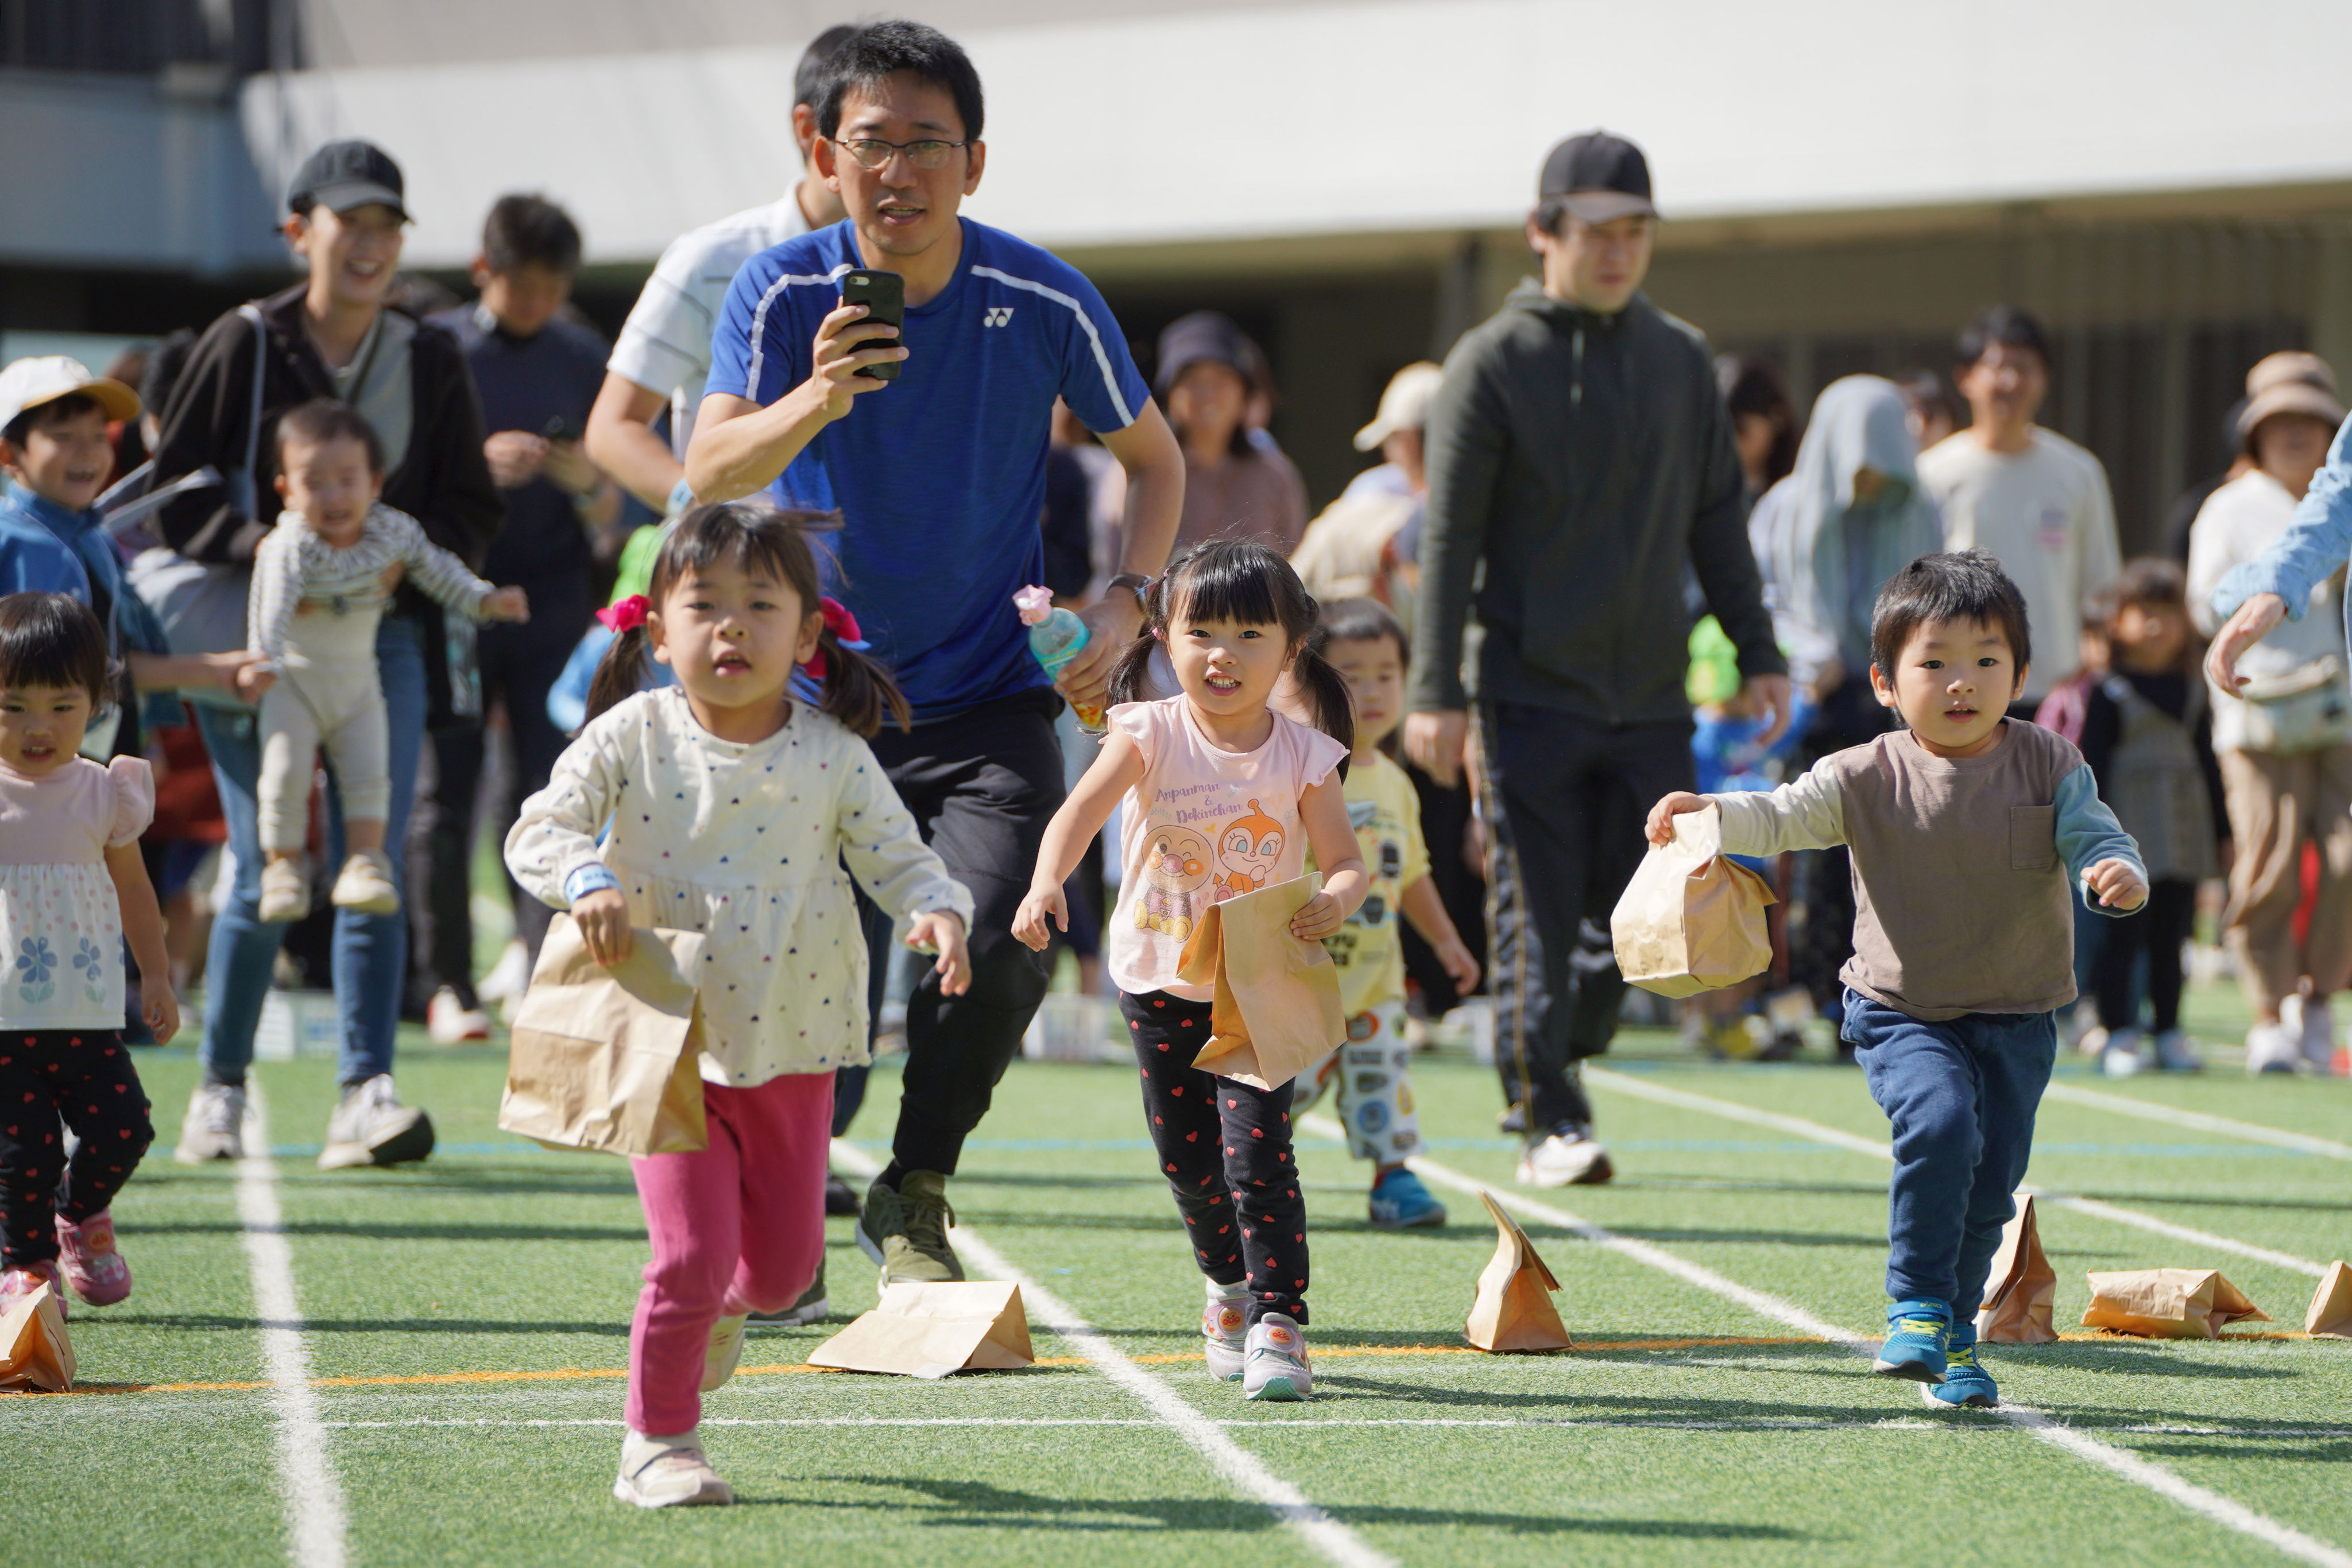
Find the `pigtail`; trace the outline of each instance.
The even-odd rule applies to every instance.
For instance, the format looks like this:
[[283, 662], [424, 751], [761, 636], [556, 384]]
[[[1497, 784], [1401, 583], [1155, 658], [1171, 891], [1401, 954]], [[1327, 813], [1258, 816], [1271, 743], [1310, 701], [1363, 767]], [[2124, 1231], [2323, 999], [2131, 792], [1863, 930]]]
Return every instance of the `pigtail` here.
[[[1291, 674], [1294, 685], [1314, 706], [1317, 727], [1339, 743], [1348, 753], [1353, 754], [1354, 728], [1351, 700], [1345, 681], [1311, 640], [1294, 659]], [[1339, 765], [1339, 776], [1345, 779], [1349, 759], [1344, 756]]]
[[1108, 701], [1111, 706], [1148, 700], [1150, 687], [1150, 666], [1153, 651], [1161, 642], [1167, 623], [1168, 584], [1174, 573], [1172, 570], [1149, 584], [1142, 596], [1143, 625], [1137, 637], [1119, 653], [1108, 681]]
[[880, 731], [886, 717], [904, 732], [911, 727], [911, 713], [908, 702], [886, 667], [864, 653], [846, 646], [829, 624], [820, 632], [819, 651], [824, 671], [822, 680], [822, 710], [857, 735], [870, 739]]
[[590, 722], [640, 691], [651, 637], [643, 619], [615, 634], [593, 674], [587, 700], [586, 716]]

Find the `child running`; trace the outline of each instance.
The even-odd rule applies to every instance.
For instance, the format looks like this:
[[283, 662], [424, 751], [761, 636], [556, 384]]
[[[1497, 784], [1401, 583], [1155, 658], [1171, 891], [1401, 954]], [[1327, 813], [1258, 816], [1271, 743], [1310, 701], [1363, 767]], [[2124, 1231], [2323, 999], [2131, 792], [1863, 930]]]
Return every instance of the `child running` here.
[[[131, 1291], [131, 1271], [117, 1249], [110, 1207], [153, 1138], [149, 1104], [121, 1035], [125, 1014], [124, 936], [140, 967], [144, 1019], [163, 1043], [178, 1030], [159, 907], [137, 841], [153, 815], [153, 780], [145, 760], [121, 757], [104, 766], [77, 756], [87, 727], [112, 690], [106, 632], [89, 609], [65, 593], [26, 592], [0, 597], [0, 1102], [8, 1107], [0, 1149], [0, 1307], [62, 1277], [88, 1304], [121, 1302]], [[60, 1121], [79, 1141], [68, 1160], [58, 1129]]]
[[1889, 1332], [1874, 1365], [1880, 1375], [1919, 1382], [1930, 1407], [1996, 1406], [1999, 1389], [1977, 1359], [1974, 1314], [2030, 1153], [2035, 1113], [2055, 1061], [2054, 1009], [2073, 998], [2073, 881], [2098, 908], [2126, 914], [2146, 903], [2148, 885], [2137, 848], [2104, 804], [2079, 751], [2052, 732], [2003, 716], [2023, 688], [2032, 653], [2023, 596], [1990, 556], [1969, 551], [1919, 557], [1887, 582], [1874, 607], [1871, 681], [1878, 703], [1896, 710], [1908, 727], [1833, 754], [1772, 793], [1668, 794], [1648, 814], [1649, 841], [1670, 843], [1675, 815], [1718, 805], [1726, 852], [1759, 854], [1848, 845], [1856, 904], [1853, 956], [1845, 963], [1843, 1027], [1874, 1097], [1892, 1121], [1895, 1169], [1890, 1191]]
[[[1101, 754], [1050, 823], [1013, 930], [1033, 950], [1046, 946], [1049, 919], [1068, 929], [1063, 884], [1123, 796], [1120, 908], [1111, 918], [1108, 956], [1139, 1063], [1148, 1126], [1207, 1286], [1202, 1330], [1211, 1376], [1242, 1383], [1247, 1398], [1291, 1402], [1311, 1396], [1311, 1372], [1303, 1334], [1308, 1272], [1305, 1209], [1292, 1151], [1291, 1082], [1264, 1091], [1191, 1066], [1211, 1035], [1211, 988], [1177, 979], [1184, 941], [1206, 909], [1226, 898], [1300, 877], [1309, 843], [1324, 871], [1324, 887], [1290, 919], [1289, 932], [1303, 942], [1330, 937], [1362, 902], [1368, 886], [1339, 781], [1333, 777], [1351, 747], [1349, 695], [1338, 674], [1307, 645], [1316, 624], [1316, 604], [1283, 558], [1258, 543], [1216, 539], [1187, 553], [1148, 591], [1144, 631], [1122, 655], [1111, 679], [1112, 706]], [[1155, 649], [1164, 647], [1181, 693], [1160, 701], [1139, 701]], [[1313, 729], [1269, 708], [1268, 703], [1286, 672], [1321, 727]]]
[[1350, 1152], [1375, 1166], [1368, 1207], [1370, 1224], [1382, 1228], [1439, 1227], [1445, 1223], [1446, 1210], [1403, 1162], [1422, 1147], [1410, 1075], [1412, 1049], [1403, 1037], [1405, 973], [1399, 915], [1412, 924], [1463, 995], [1476, 988], [1480, 968], [1455, 929], [1431, 879], [1415, 786], [1387, 751], [1402, 718], [1409, 640], [1394, 615], [1377, 601], [1355, 598], [1325, 606], [1315, 646], [1345, 683], [1352, 704], [1353, 746], [1343, 793], [1370, 889], [1360, 907], [1324, 945], [1337, 967], [1349, 1031], [1345, 1044], [1310, 1073], [1302, 1073], [1292, 1113], [1302, 1116], [1334, 1082]]
[[[960, 995], [971, 981], [965, 938], [972, 902], [927, 845], [863, 739], [908, 710], [886, 672], [859, 653], [856, 623], [820, 591], [804, 516], [747, 502], [701, 507], [685, 515], [659, 550], [647, 597], [625, 601], [590, 700], [592, 719], [558, 761], [548, 787], [526, 801], [505, 850], [518, 883], [576, 920], [592, 957], [609, 967], [628, 956], [635, 928], [664, 927], [708, 935], [699, 993], [707, 1149], [632, 1159], [653, 1249], [633, 1322], [625, 1443], [614, 1497], [643, 1507], [732, 1502], [732, 1490], [703, 1457], [698, 1436], [701, 1396], [729, 1381], [741, 1354], [747, 1314], [791, 1307], [818, 1274], [835, 1069], [866, 1062], [866, 953], [850, 876], [886, 911], [910, 923], [908, 946], [936, 946], [942, 990]], [[677, 674], [677, 686], [635, 692], [646, 649]], [[795, 699], [794, 670], [823, 692], [818, 706]]]

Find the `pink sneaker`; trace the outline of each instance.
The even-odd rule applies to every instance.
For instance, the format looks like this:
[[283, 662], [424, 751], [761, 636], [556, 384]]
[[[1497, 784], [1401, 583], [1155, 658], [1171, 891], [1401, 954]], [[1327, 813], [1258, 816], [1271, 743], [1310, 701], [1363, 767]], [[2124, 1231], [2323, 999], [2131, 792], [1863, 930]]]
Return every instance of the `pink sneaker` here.
[[17, 1297], [30, 1294], [43, 1284], [48, 1285], [56, 1296], [61, 1318], [66, 1315], [68, 1299], [61, 1286], [58, 1266], [54, 1261], [44, 1260], [25, 1266], [0, 1270], [0, 1312], [4, 1312]]
[[112, 1305], [124, 1300], [131, 1292], [132, 1281], [130, 1268], [118, 1250], [110, 1210], [94, 1215], [77, 1225], [58, 1217], [57, 1233], [60, 1248], [59, 1266], [76, 1294], [92, 1306]]

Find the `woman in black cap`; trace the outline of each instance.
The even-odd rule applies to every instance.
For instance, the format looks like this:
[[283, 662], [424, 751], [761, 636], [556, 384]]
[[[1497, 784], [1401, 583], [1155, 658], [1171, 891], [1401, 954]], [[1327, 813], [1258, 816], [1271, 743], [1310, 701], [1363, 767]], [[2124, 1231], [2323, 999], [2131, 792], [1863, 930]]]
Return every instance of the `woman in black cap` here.
[[1307, 522], [1306, 489], [1297, 469], [1280, 451], [1251, 441], [1245, 419], [1253, 385], [1252, 345], [1237, 326], [1220, 313], [1203, 310], [1181, 317], [1163, 329], [1159, 341], [1156, 391], [1185, 455], [1186, 471], [1184, 504], [1174, 551], [1180, 553], [1212, 538], [1228, 537], [1255, 540], [1288, 555], [1297, 548]]
[[[329, 142], [307, 159], [290, 185], [284, 232], [307, 274], [296, 286], [220, 317], [201, 337], [162, 415], [154, 486], [210, 467], [226, 479], [180, 497], [159, 512], [158, 531], [182, 557], [234, 573], [250, 566], [257, 543], [277, 522], [274, 425], [281, 412], [320, 396], [350, 402], [373, 424], [385, 452], [384, 503], [417, 518], [433, 542], [478, 565], [503, 512], [486, 463], [480, 411], [464, 358], [447, 332], [388, 308], [407, 221], [400, 168], [371, 142]], [[184, 1164], [241, 1156], [246, 1071], [284, 926], [259, 921], [258, 737], [249, 709], [198, 706], [195, 711], [219, 785], [236, 873], [231, 901], [214, 925], [206, 965], [203, 1071], [175, 1153]], [[408, 947], [405, 917], [337, 911], [332, 959], [342, 1025], [341, 1100], [331, 1118], [321, 1167], [396, 1163], [429, 1154], [434, 1132], [423, 1111], [399, 1104], [389, 1071]], [[461, 654], [456, 673], [437, 608], [405, 586], [381, 624], [375, 650], [390, 726], [388, 843], [402, 842], [427, 717], [473, 720], [479, 705]]]

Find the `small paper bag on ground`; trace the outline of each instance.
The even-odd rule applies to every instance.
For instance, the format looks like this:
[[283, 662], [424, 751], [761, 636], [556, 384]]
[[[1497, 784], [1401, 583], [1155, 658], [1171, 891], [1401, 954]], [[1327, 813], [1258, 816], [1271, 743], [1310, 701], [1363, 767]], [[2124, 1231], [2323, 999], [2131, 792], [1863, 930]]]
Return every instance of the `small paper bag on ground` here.
[[77, 1365], [53, 1286], [44, 1283], [30, 1292], [13, 1299], [0, 1320], [0, 1389], [32, 1388], [56, 1392], [70, 1391]]
[[812, 1351], [807, 1361], [812, 1365], [937, 1379], [965, 1369], [1017, 1369], [1034, 1364], [1034, 1358], [1018, 1285], [1003, 1281], [969, 1281], [950, 1283], [894, 1283], [885, 1288], [877, 1306]]
[[1561, 1286], [1534, 1249], [1524, 1230], [1484, 1190], [1478, 1195], [1498, 1230], [1496, 1251], [1481, 1274], [1465, 1333], [1472, 1346], [1492, 1353], [1529, 1353], [1568, 1348], [1573, 1342], [1549, 1296]]
[[2014, 1217], [2003, 1228], [2000, 1247], [1991, 1263], [1976, 1325], [1978, 1337], [1986, 1343], [2051, 1343], [2059, 1339], [2053, 1325], [2053, 1307], [2056, 1279], [2040, 1244], [2032, 1195], [2018, 1195]]
[[2352, 1339], [2352, 1268], [2340, 1260], [2332, 1262], [2315, 1291], [2306, 1314], [2305, 1332], [2312, 1336]]
[[2273, 1321], [2218, 1271], [2166, 1268], [2154, 1270], [2087, 1273], [2093, 1299], [2082, 1320], [2083, 1324], [2126, 1333], [2169, 1338], [2218, 1338], [2221, 1328], [2239, 1320]]
[[1764, 909], [1777, 900], [1760, 876], [1721, 853], [1721, 811], [1712, 802], [1701, 810], [1675, 816], [1673, 842], [1650, 848], [1612, 915], [1615, 959], [1626, 981], [1660, 995], [1676, 998], [1730, 985], [1762, 972], [1771, 961]]
[[702, 1150], [708, 1143], [698, 1061], [699, 1030], [693, 980], [705, 938], [698, 933], [637, 929], [628, 959], [608, 971], [591, 958], [578, 925], [565, 914], [552, 920], [511, 1030], [509, 1071], [498, 1120], [499, 1127], [557, 1146], [634, 1155]]
[[1179, 977], [1191, 984], [1213, 984], [1212, 1037], [1192, 1065], [1265, 1091], [1276, 1088], [1323, 1060], [1345, 1040], [1346, 1030], [1334, 967], [1320, 942], [1302, 941], [1288, 931], [1289, 919], [1322, 887], [1319, 874], [1311, 874], [1213, 904], [1186, 943], [1180, 960]]

